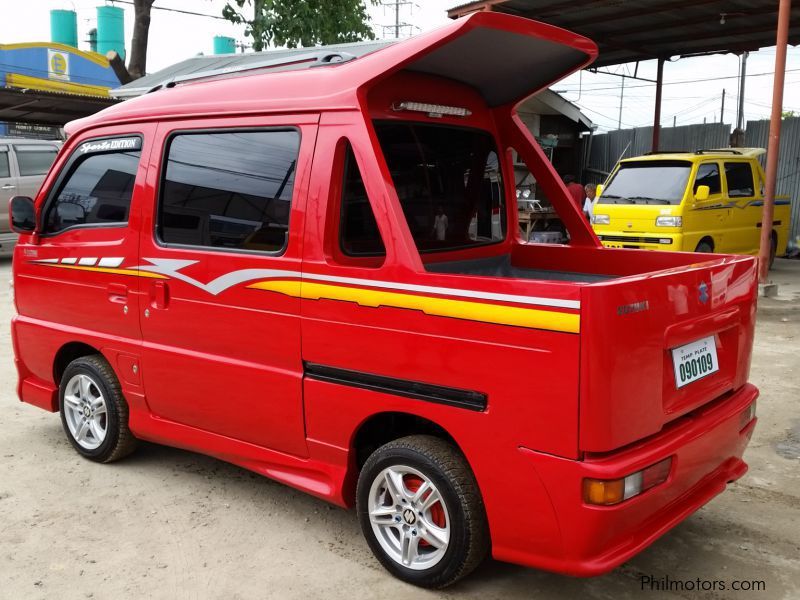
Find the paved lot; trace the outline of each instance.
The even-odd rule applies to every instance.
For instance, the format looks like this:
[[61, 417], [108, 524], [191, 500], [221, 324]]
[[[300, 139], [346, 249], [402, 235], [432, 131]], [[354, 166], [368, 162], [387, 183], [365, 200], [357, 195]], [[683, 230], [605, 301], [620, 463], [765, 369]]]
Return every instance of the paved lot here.
[[[752, 470], [721, 496], [633, 560], [607, 576], [591, 579], [574, 579], [489, 561], [465, 582], [442, 593], [420, 591], [393, 580], [376, 564], [362, 539], [354, 515], [223, 462], [179, 450], [144, 444], [133, 457], [113, 465], [99, 465], [80, 459], [66, 442], [58, 417], [17, 402], [8, 323], [12, 313], [9, 290], [10, 262], [0, 263], [0, 599], [71, 598], [376, 598], [558, 598], [621, 599], [642, 597], [800, 599], [800, 310], [800, 261], [779, 261], [772, 276], [783, 282], [781, 298], [762, 303], [751, 379], [763, 390], [758, 409], [760, 422], [747, 455]], [[661, 593], [641, 591], [643, 575], [654, 579], [722, 581], [728, 590], [712, 592], [685, 591]], [[743, 593], [729, 592], [733, 580], [763, 580], [766, 590]]]

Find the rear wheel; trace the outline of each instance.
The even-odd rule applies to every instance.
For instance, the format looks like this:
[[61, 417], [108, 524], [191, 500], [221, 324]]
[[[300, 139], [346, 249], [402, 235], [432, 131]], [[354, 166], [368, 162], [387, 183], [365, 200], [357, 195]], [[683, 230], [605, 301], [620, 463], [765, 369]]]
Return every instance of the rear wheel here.
[[79, 454], [93, 461], [105, 463], [117, 460], [129, 454], [135, 449], [136, 441], [128, 427], [128, 408], [116, 377], [107, 361], [99, 354], [79, 358], [71, 362], [64, 371], [59, 390], [60, 409], [63, 428], [70, 442]]
[[771, 269], [775, 260], [777, 252], [777, 238], [774, 232], [772, 233], [770, 247], [769, 265], [769, 269]]
[[449, 443], [431, 436], [416, 435], [399, 439], [382, 446], [369, 457], [360, 474], [357, 492], [358, 513], [362, 530], [372, 551], [385, 568], [402, 580], [422, 587], [439, 588], [449, 585], [470, 573], [481, 561], [488, 551], [489, 539], [484, 508], [474, 477], [463, 455]]

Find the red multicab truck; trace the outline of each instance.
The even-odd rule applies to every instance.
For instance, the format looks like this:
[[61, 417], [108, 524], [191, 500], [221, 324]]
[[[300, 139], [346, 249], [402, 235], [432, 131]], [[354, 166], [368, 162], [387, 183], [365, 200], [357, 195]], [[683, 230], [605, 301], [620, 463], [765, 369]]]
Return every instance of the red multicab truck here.
[[[489, 552], [497, 559], [573, 575], [600, 575], [632, 557], [722, 491], [747, 470], [741, 457], [755, 426], [756, 388], [748, 382], [756, 303], [756, 266], [753, 258], [603, 248], [514, 109], [521, 100], [592, 61], [597, 49], [591, 41], [557, 28], [505, 15], [478, 13], [358, 58], [320, 50], [247, 74], [211, 73], [193, 81], [179, 81], [69, 125], [67, 141], [35, 201], [21, 196], [11, 200], [11, 219], [20, 236], [13, 262], [17, 314], [11, 324], [21, 400], [60, 414], [68, 439], [80, 454], [99, 463], [120, 459], [141, 439], [214, 455], [345, 507], [356, 506], [364, 535], [379, 561], [395, 576], [418, 585], [441, 588], [465, 576]], [[523, 244], [517, 223], [512, 150], [527, 164], [568, 230], [568, 244]]]

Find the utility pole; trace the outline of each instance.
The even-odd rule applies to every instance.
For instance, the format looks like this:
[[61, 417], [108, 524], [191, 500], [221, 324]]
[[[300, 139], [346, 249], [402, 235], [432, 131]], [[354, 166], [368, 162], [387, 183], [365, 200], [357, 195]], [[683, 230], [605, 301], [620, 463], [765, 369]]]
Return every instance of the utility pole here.
[[676, 115], [674, 115], [673, 118], [673, 128], [677, 127], [676, 126]]
[[394, 23], [389, 25], [381, 25], [385, 37], [386, 31], [392, 32], [392, 37], [397, 39], [401, 37], [401, 32], [407, 28], [409, 35], [413, 33], [416, 27], [410, 23], [401, 20], [401, 6], [408, 5], [413, 12], [414, 4], [413, 0], [381, 0], [380, 5], [385, 9], [392, 9], [394, 13]]
[[724, 123], [724, 119], [725, 99], [726, 91], [723, 87], [722, 94], [722, 98], [720, 116], [720, 123]]
[[620, 103], [619, 107], [618, 126], [618, 130], [622, 129], [621, 128], [621, 121], [623, 106], [624, 93], [625, 79], [625, 75], [622, 75], [622, 83], [620, 93]]
[[742, 55], [741, 62], [738, 105], [736, 129], [743, 130], [744, 125], [744, 101], [745, 91], [746, 69], [747, 59], [749, 55], [749, 51], [744, 51]]

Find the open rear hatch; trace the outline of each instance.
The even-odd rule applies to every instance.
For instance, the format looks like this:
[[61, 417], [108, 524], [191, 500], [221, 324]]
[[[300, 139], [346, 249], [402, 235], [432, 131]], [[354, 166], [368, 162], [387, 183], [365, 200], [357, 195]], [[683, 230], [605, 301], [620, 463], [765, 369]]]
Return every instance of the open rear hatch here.
[[616, 449], [661, 431], [667, 424], [745, 384], [748, 376], [753, 339], [757, 289], [756, 261], [750, 257], [725, 257], [642, 275], [609, 280], [582, 288], [581, 320], [580, 450], [591, 452], [604, 452]]

